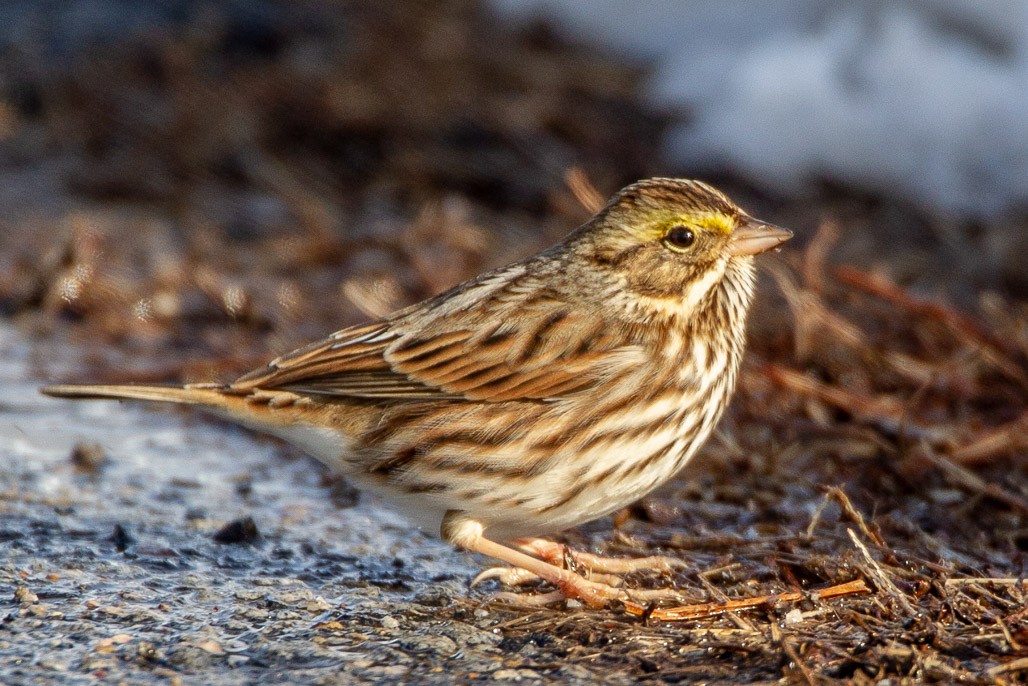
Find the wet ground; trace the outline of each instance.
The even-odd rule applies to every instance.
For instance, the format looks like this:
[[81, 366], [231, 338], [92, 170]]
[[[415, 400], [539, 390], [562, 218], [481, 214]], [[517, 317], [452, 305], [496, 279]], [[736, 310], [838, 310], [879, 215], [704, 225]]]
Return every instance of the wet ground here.
[[155, 412], [114, 403], [63, 404], [38, 396], [36, 379], [28, 378], [29, 346], [11, 327], [0, 329], [0, 382], [8, 394], [0, 415], [4, 468], [0, 474], [0, 582], [5, 610], [0, 633], [0, 669], [4, 683], [94, 683], [99, 676], [114, 683], [194, 676], [197, 683], [246, 683], [270, 672], [288, 680], [307, 681], [344, 673], [370, 678], [406, 676], [413, 668], [423, 677], [458, 653], [465, 668], [493, 671], [500, 660], [490, 648], [502, 638], [489, 630], [490, 614], [485, 610], [466, 624], [436, 617], [439, 607], [451, 605], [451, 596], [464, 594], [471, 560], [439, 542], [422, 536], [375, 502], [363, 502], [342, 482], [328, 480], [315, 464], [276, 443], [184, 413]]

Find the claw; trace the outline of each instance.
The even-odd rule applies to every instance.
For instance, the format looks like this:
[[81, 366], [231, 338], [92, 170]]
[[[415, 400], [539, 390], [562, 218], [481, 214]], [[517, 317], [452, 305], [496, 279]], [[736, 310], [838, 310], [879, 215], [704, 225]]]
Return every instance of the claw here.
[[470, 585], [472, 588], [483, 581], [495, 578], [499, 580], [502, 584], [510, 586], [520, 586], [538, 580], [539, 576], [522, 568], [512, 567], [494, 567], [481, 571], [472, 581]]

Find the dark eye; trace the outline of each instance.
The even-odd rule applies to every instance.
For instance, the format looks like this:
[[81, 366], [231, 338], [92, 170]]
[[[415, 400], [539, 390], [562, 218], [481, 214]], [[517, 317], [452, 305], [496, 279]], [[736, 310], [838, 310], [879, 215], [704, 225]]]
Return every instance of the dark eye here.
[[675, 226], [666, 234], [663, 240], [664, 244], [673, 250], [680, 251], [688, 250], [694, 243], [696, 238], [693, 231], [683, 226]]

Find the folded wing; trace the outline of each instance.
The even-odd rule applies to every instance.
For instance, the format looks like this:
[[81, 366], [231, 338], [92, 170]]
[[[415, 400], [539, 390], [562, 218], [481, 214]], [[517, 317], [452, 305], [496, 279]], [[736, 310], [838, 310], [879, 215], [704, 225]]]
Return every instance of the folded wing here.
[[331, 396], [399, 400], [454, 399], [494, 402], [513, 400], [554, 400], [579, 392], [642, 362], [642, 349], [624, 343], [625, 335], [616, 335], [596, 312], [581, 312], [551, 294], [512, 281], [503, 287], [489, 289], [474, 299], [440, 298], [399, 314], [394, 318], [340, 331], [328, 338], [277, 359], [265, 368], [244, 376], [232, 385], [235, 389], [274, 388]]

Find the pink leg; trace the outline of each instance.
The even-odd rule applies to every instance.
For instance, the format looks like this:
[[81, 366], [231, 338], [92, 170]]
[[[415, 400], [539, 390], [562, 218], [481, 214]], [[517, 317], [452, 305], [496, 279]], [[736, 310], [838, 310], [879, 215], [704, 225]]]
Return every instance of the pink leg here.
[[[525, 598], [516, 594], [500, 594], [500, 598], [520, 604], [536, 605], [548, 603], [563, 598], [575, 598], [594, 608], [601, 608], [614, 599], [625, 602], [650, 600], [678, 596], [674, 589], [646, 590], [629, 592], [604, 582], [587, 579], [573, 572], [510, 547], [493, 542], [484, 536], [484, 528], [481, 523], [459, 512], [449, 512], [443, 520], [442, 535], [455, 546], [505, 562], [520, 571], [511, 571], [513, 580], [543, 579], [557, 587], [557, 594], [546, 594], [536, 597], [540, 602], [525, 602]], [[550, 553], [559, 549], [563, 560], [563, 547], [553, 543], [552, 548], [536, 545]], [[497, 575], [488, 570], [478, 576], [475, 581]], [[625, 567], [629, 572], [638, 569], [653, 569], [649, 566]], [[593, 561], [606, 559], [589, 555], [587, 561]], [[531, 539], [527, 545], [532, 546], [534, 541], [543, 539]]]

